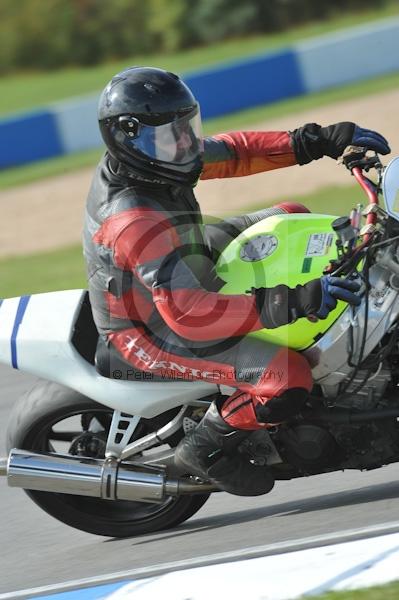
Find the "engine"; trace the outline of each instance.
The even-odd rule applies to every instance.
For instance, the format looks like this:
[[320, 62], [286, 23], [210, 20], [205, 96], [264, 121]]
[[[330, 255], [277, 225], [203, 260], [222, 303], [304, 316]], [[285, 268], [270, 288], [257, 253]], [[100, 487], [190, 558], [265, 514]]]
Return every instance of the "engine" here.
[[310, 475], [330, 470], [328, 467], [333, 466], [337, 459], [339, 449], [333, 435], [325, 428], [318, 425], [306, 423], [290, 427], [282, 427], [278, 435], [278, 445], [279, 451], [284, 460], [304, 474]]
[[341, 465], [341, 469], [357, 469], [366, 470], [376, 468], [396, 460], [399, 454], [399, 435], [398, 426], [396, 420], [391, 420], [378, 421], [354, 425], [339, 425], [332, 427], [331, 432], [335, 438], [340, 449], [344, 452], [345, 456]]
[[386, 365], [383, 369], [380, 365], [372, 374], [369, 369], [360, 369], [342, 396], [337, 398], [333, 405], [338, 407], [356, 410], [370, 410], [374, 408], [379, 404], [391, 383], [392, 375], [391, 369]]
[[[310, 475], [338, 469], [371, 469], [396, 460], [399, 455], [399, 425], [395, 417], [381, 420], [377, 419], [361, 422], [353, 422], [342, 420], [308, 423], [305, 416], [305, 420], [281, 427], [273, 439], [284, 462], [289, 464], [301, 475]], [[369, 411], [377, 411], [398, 404], [399, 399], [397, 375], [396, 338], [388, 337], [365, 362], [366, 368], [358, 370], [346, 389], [333, 400], [329, 398], [325, 403], [330, 407], [332, 414], [335, 408], [338, 414], [359, 414]], [[320, 400], [315, 400], [315, 411], [320, 405]]]
[[[368, 357], [364, 364], [369, 367], [358, 370], [356, 375], [346, 389], [344, 394], [338, 397], [333, 404], [338, 409], [348, 409], [356, 414], [365, 411], [381, 410], [397, 403], [399, 398], [397, 391], [397, 345], [395, 332], [384, 339], [382, 344]], [[362, 423], [354, 424], [334, 424], [329, 429], [345, 457], [342, 463], [342, 468], [370, 469], [389, 462], [399, 453], [399, 430], [396, 418], [380, 420], [377, 419]]]

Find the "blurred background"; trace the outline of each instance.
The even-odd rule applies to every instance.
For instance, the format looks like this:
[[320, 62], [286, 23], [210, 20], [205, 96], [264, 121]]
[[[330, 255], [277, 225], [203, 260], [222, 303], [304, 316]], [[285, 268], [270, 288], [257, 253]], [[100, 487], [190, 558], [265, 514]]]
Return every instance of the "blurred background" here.
[[[293, 129], [309, 121], [327, 124], [347, 119], [380, 131], [390, 140], [394, 156], [399, 153], [399, 124], [397, 114], [399, 102], [399, 3], [395, 0], [233, 0], [107, 0], [0, 0], [0, 202], [2, 213], [0, 232], [0, 298], [29, 293], [86, 286], [80, 242], [85, 200], [93, 170], [103, 150], [96, 123], [96, 105], [99, 92], [115, 73], [130, 65], [150, 65], [172, 70], [183, 76], [201, 102], [206, 134], [239, 129]], [[347, 173], [328, 158], [308, 166], [227, 181], [200, 182], [196, 193], [205, 214], [220, 216], [239, 213], [284, 200], [299, 200], [315, 211], [345, 214], [361, 197]]]

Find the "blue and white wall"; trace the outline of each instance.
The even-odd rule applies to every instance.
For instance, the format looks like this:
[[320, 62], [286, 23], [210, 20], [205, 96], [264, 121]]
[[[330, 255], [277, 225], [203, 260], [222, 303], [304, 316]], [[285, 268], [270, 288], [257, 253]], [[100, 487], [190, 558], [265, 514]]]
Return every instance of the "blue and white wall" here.
[[[188, 74], [183, 78], [200, 101], [203, 118], [208, 119], [244, 109], [277, 101], [381, 75], [399, 71], [399, 18], [392, 18], [373, 24], [354, 28], [296, 44], [291, 47], [232, 63], [225, 63], [203, 71]], [[0, 169], [66, 154], [92, 149], [100, 146], [102, 142], [97, 128], [96, 115], [98, 94], [60, 103], [32, 112], [0, 120]]]

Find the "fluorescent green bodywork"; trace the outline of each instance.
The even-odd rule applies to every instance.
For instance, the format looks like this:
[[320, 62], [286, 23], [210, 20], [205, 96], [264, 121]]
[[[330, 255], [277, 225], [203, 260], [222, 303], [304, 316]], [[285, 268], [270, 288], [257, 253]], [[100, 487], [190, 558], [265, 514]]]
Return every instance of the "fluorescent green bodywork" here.
[[[244, 293], [254, 287], [272, 287], [282, 283], [292, 287], [320, 277], [329, 260], [337, 256], [335, 241], [336, 237], [331, 224], [337, 216], [303, 213], [275, 215], [253, 225], [231, 242], [223, 252], [217, 264], [218, 276], [226, 282], [221, 291], [226, 294], [237, 294]], [[320, 337], [342, 313], [346, 306], [344, 302], [339, 302], [336, 309], [330, 313], [327, 319], [312, 323], [303, 318], [290, 325], [274, 329], [264, 329], [249, 335], [270, 342], [299, 350], [307, 348], [314, 342], [315, 337]], [[248, 261], [248, 254], [254, 258], [253, 251], [244, 251], [255, 243], [262, 249], [263, 239], [271, 248], [269, 255], [260, 259], [255, 251], [255, 260]], [[246, 254], [247, 260], [244, 260], [240, 254]], [[313, 237], [309, 246], [311, 235], [319, 237]], [[264, 238], [271, 235], [275, 238]]]

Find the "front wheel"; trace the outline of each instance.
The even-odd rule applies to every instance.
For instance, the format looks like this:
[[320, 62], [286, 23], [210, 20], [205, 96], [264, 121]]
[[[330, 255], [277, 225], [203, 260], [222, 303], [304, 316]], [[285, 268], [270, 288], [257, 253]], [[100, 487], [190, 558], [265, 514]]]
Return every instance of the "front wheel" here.
[[[34, 452], [58, 452], [74, 454], [81, 452], [83, 448], [90, 449], [90, 456], [103, 458], [113, 411], [70, 389], [51, 382], [39, 382], [16, 404], [12, 412], [7, 433], [7, 447], [9, 452], [13, 447]], [[152, 504], [119, 500], [106, 500], [90, 497], [25, 490], [31, 499], [47, 513], [66, 524], [86, 532], [99, 535], [115, 537], [130, 537], [174, 527], [188, 519], [200, 509], [208, 498], [209, 494], [166, 498], [162, 503]], [[155, 419], [148, 420], [142, 419], [135, 432], [134, 439], [141, 437], [157, 429], [170, 420], [170, 415], [161, 415]]]

